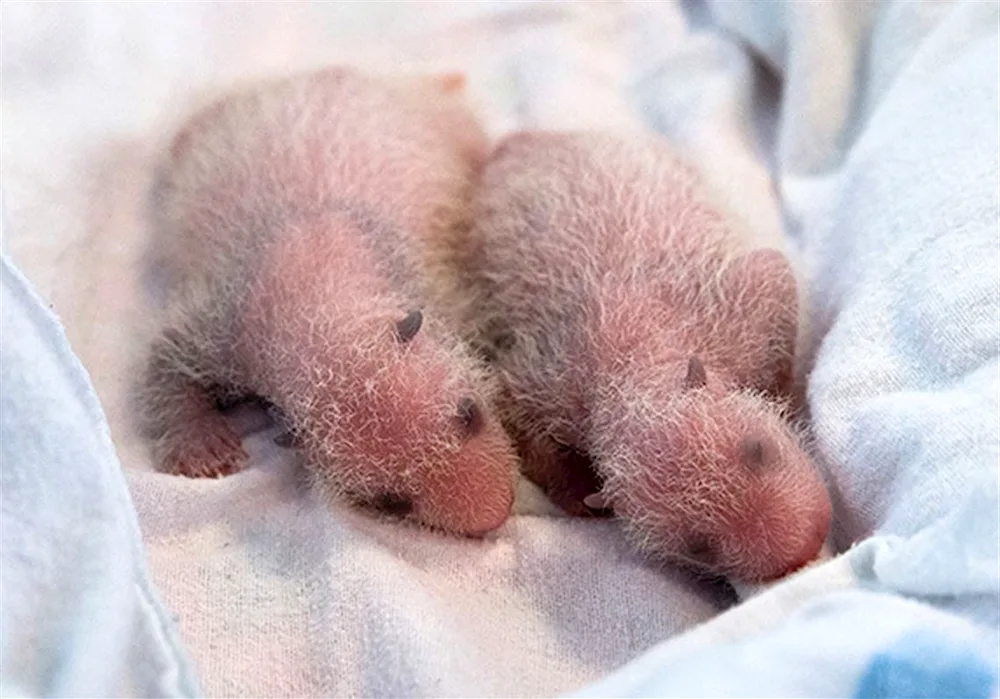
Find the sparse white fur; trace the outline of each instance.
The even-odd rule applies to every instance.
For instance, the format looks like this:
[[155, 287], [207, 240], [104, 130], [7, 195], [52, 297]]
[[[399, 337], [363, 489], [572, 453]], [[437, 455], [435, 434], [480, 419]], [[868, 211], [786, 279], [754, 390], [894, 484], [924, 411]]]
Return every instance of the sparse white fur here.
[[[213, 475], [239, 469], [245, 454], [212, 405], [213, 398], [258, 395], [278, 406], [304, 452], [317, 487], [332, 498], [345, 494], [360, 501], [403, 492], [413, 501], [417, 520], [458, 531], [476, 531], [501, 523], [511, 505], [515, 463], [502, 428], [489, 413], [491, 390], [487, 374], [459, 338], [440, 321], [432, 281], [438, 264], [427, 242], [465, 223], [473, 175], [486, 150], [485, 137], [460, 98], [455, 76], [417, 77], [399, 80], [369, 77], [348, 69], [331, 69], [257, 85], [229, 95], [199, 111], [176, 137], [154, 193], [157, 256], [165, 265], [171, 291], [162, 332], [153, 344], [139, 396], [143, 426], [155, 443], [158, 461], [196, 475]], [[395, 324], [411, 310], [422, 309], [425, 318], [415, 338], [401, 343], [395, 335]], [[474, 429], [463, 428], [456, 406], [471, 398], [478, 412]]]
[[[729, 227], [693, 170], [654, 136], [619, 137], [600, 133], [528, 132], [512, 135], [498, 146], [484, 172], [473, 211], [475, 225], [467, 238], [455, 238], [453, 266], [464, 271], [465, 293], [454, 293], [456, 316], [462, 318], [467, 336], [493, 358], [502, 383], [500, 410], [519, 447], [525, 471], [571, 512], [586, 514], [588, 488], [597, 488], [642, 551], [677, 560], [701, 560], [715, 572], [750, 578], [778, 575], [802, 562], [829, 525], [829, 499], [783, 406], [791, 380], [797, 319], [795, 277], [785, 257], [775, 250], [754, 250]], [[688, 388], [687, 375], [691, 358], [701, 363], [705, 386]], [[744, 456], [748, 439], [758, 456]]]

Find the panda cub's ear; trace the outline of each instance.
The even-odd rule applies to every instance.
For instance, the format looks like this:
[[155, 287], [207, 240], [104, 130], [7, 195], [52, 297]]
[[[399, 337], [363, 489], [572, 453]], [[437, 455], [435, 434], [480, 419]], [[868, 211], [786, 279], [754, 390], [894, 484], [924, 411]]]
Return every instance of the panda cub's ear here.
[[403, 344], [408, 343], [419, 331], [422, 325], [423, 316], [421, 310], [411, 310], [405, 317], [395, 323], [395, 333], [399, 342]]
[[687, 372], [684, 381], [684, 390], [695, 390], [705, 387], [707, 383], [707, 375], [704, 366], [698, 357], [692, 356], [688, 362]]
[[434, 78], [439, 86], [445, 93], [462, 92], [466, 89], [467, 83], [467, 77], [465, 73], [456, 71], [435, 74]]

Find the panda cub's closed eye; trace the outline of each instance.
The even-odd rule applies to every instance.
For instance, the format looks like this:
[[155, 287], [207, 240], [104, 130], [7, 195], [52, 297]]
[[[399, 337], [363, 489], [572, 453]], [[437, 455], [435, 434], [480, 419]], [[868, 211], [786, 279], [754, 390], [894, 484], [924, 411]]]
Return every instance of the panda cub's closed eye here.
[[740, 455], [742, 463], [752, 470], [758, 470], [767, 466], [776, 460], [774, 445], [764, 438], [756, 437], [746, 437], [742, 442], [740, 449]]
[[469, 436], [474, 436], [480, 432], [483, 426], [483, 418], [481, 410], [475, 401], [470, 397], [465, 397], [460, 400], [458, 404], [456, 413], [458, 421], [465, 430]]
[[399, 517], [405, 516], [411, 513], [413, 509], [413, 501], [409, 498], [396, 493], [389, 492], [385, 492], [376, 497], [372, 502], [372, 508], [383, 514]]
[[684, 555], [687, 559], [706, 565], [713, 565], [718, 559], [718, 546], [710, 538], [699, 535], [693, 535], [687, 540]]

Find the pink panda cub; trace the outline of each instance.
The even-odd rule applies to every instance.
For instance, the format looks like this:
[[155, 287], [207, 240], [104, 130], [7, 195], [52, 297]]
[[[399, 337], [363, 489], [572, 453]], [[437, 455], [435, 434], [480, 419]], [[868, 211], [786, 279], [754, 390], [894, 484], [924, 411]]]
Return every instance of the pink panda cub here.
[[569, 512], [582, 515], [592, 506], [612, 509], [637, 547], [650, 554], [744, 581], [772, 580], [808, 563], [819, 551], [829, 529], [831, 507], [826, 489], [782, 407], [790, 379], [797, 323], [796, 282], [786, 259], [776, 251], [748, 249], [726, 224], [692, 172], [660, 138], [535, 132], [515, 134], [501, 143], [486, 166], [475, 205], [472, 232], [454, 243], [454, 266], [465, 271], [469, 292], [454, 300], [469, 335], [490, 357], [502, 383], [497, 406], [519, 449], [524, 472]]
[[144, 425], [161, 470], [191, 476], [223, 475], [242, 468], [247, 458], [239, 439], [216, 409], [217, 400], [256, 396], [275, 406], [304, 456], [312, 481], [322, 493], [450, 532], [479, 535], [501, 526], [511, 512], [517, 460], [502, 426], [490, 407], [493, 388], [481, 366], [436, 312], [432, 280], [436, 260], [424, 253], [430, 241], [465, 221], [473, 179], [488, 152], [486, 138], [463, 99], [460, 76], [380, 78], [346, 68], [325, 70], [259, 84], [226, 96], [195, 115], [176, 137], [155, 193], [156, 250], [175, 282], [162, 332], [153, 344], [139, 395]]

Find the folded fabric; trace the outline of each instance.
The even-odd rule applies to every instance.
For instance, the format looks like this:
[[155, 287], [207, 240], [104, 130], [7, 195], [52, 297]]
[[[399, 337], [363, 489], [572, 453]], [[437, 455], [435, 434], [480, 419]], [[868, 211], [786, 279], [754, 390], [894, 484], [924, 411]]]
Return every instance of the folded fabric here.
[[175, 628], [150, 580], [135, 512], [99, 406], [83, 367], [72, 353], [55, 316], [44, 307], [22, 276], [0, 255], [0, 549], [3, 558], [0, 567], [0, 693], [4, 696], [198, 696], [198, 685]]

